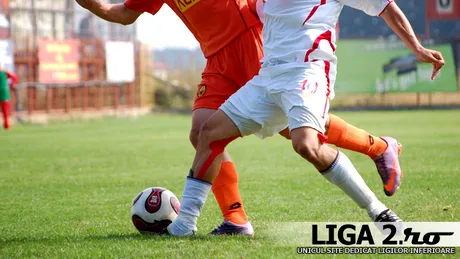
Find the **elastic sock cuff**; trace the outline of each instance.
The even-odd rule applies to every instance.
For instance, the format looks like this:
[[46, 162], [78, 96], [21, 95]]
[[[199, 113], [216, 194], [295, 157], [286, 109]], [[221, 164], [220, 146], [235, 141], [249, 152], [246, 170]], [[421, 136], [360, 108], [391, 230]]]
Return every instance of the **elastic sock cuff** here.
[[203, 183], [208, 185], [211, 186], [212, 186], [212, 183], [206, 182], [208, 181], [204, 181], [200, 179], [199, 179], [189, 176], [187, 176], [187, 179], [199, 182], [199, 183]]
[[335, 167], [338, 163], [340, 157], [340, 153], [342, 152], [338, 151], [337, 150], [337, 155], [333, 162], [332, 163], [327, 169], [320, 171], [321, 174], [324, 174], [329, 172], [335, 168]]

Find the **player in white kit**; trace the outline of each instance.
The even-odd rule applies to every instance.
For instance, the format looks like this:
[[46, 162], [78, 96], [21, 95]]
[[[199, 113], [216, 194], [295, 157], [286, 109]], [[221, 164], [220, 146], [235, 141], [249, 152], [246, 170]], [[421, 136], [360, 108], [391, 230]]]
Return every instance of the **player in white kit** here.
[[263, 16], [264, 53], [263, 64], [259, 74], [228, 99], [203, 127], [199, 139], [196, 155], [185, 186], [178, 218], [163, 233], [179, 236], [189, 235], [196, 232], [196, 222], [221, 164], [221, 155], [225, 147], [234, 139], [255, 133], [262, 137], [272, 136], [288, 126], [294, 150], [313, 165], [329, 181], [343, 190], [360, 208], [365, 209], [373, 221], [401, 221], [399, 217], [378, 200], [375, 195], [368, 187], [345, 154], [325, 144], [324, 130], [330, 101], [334, 96], [334, 84], [336, 76], [337, 59], [335, 55], [335, 29], [340, 12], [345, 4], [375, 16], [380, 15], [421, 61], [433, 64], [433, 79], [444, 64], [442, 56], [439, 52], [423, 48], [418, 41], [408, 21], [397, 5], [390, 0], [270, 0], [265, 4]]

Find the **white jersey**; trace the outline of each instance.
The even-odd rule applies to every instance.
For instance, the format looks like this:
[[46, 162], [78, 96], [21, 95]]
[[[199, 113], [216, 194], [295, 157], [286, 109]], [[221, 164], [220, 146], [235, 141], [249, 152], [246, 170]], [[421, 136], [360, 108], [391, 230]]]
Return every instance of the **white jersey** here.
[[330, 98], [333, 98], [333, 88], [335, 82], [337, 61], [335, 54], [336, 44], [336, 24], [341, 11], [345, 4], [354, 8], [362, 10], [369, 15], [376, 16], [380, 14], [393, 0], [269, 0], [264, 4], [260, 0], [256, 3], [259, 15], [264, 24], [263, 33], [264, 39], [263, 44], [264, 50], [263, 67], [268, 67], [280, 64], [291, 63], [295, 66], [305, 66], [311, 69], [312, 74], [325, 78], [327, 83], [331, 90]]

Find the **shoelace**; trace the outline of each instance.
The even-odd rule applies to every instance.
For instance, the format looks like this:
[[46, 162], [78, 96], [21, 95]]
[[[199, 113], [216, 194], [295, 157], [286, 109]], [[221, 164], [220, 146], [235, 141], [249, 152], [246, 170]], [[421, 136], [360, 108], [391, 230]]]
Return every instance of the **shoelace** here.
[[396, 221], [400, 218], [398, 216], [393, 213], [392, 214], [388, 208], [387, 210], [383, 211], [379, 216], [379, 218], [375, 221], [377, 222], [381, 222]]
[[383, 222], [388, 220], [389, 219], [389, 215], [387, 214], [389, 210], [388, 209], [384, 211], [383, 211], [379, 216], [377, 220], [377, 222]]

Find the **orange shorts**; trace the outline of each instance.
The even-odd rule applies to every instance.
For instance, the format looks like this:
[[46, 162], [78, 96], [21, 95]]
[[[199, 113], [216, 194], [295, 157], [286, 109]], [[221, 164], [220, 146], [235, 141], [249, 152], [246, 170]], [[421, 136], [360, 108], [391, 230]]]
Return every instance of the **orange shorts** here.
[[243, 86], [258, 73], [261, 66], [260, 61], [263, 56], [262, 39], [262, 24], [251, 27], [225, 47], [215, 54], [208, 58], [204, 72], [202, 74], [202, 80], [198, 87], [193, 106], [193, 110], [203, 108], [217, 110], [229, 97]]

